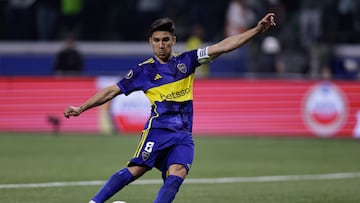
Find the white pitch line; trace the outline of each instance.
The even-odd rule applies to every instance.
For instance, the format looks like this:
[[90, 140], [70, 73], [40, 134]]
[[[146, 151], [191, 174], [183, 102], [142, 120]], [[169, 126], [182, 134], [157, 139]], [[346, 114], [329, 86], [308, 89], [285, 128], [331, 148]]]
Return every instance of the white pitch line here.
[[[242, 177], [235, 177], [213, 178], [200, 178], [186, 179], [184, 183], [187, 184], [213, 184], [236, 183], [241, 183], [264, 182], [294, 181], [311, 180], [330, 180], [341, 179], [360, 178], [360, 172], [351, 172], [347, 173], [339, 173], [317, 174], [295, 175], [271, 176]], [[92, 181], [88, 181], [66, 182], [58, 182], [38, 183], [16, 184], [0, 184], [0, 189], [6, 189], [29, 188], [43, 188], [54, 187], [77, 186], [92, 186], [103, 185], [106, 181], [97, 180]], [[144, 185], [162, 184], [162, 179], [149, 179], [147, 180], [138, 180], [131, 184]]]

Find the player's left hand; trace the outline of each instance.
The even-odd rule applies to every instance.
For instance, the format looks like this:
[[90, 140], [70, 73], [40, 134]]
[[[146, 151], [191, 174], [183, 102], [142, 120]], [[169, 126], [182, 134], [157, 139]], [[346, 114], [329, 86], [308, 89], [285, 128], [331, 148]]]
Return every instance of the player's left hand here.
[[276, 24], [274, 19], [275, 15], [274, 13], [268, 13], [264, 18], [259, 21], [256, 27], [258, 31], [263, 32], [267, 31], [271, 26], [275, 26]]
[[70, 106], [66, 108], [64, 112], [64, 116], [67, 118], [69, 118], [71, 116], [79, 116], [82, 112], [82, 111], [81, 107], [78, 107]]

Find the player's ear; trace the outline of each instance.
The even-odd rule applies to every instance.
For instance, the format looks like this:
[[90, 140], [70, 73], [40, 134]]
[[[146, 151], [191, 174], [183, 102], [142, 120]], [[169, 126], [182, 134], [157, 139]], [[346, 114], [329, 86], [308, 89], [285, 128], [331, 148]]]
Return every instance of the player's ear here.
[[173, 41], [173, 45], [176, 44], [177, 39], [175, 35], [172, 37]]

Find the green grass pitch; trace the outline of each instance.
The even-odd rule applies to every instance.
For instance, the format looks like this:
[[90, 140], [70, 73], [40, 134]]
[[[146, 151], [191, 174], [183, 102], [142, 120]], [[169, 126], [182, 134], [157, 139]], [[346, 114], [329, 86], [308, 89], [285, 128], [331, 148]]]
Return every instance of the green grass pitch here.
[[[97, 192], [101, 185], [91, 185], [21, 188], [16, 188], [19, 184], [90, 181], [97, 180], [104, 181], [117, 170], [123, 167], [135, 151], [139, 137], [135, 136], [56, 135], [14, 134], [1, 133], [0, 138], [0, 203], [87, 203], [92, 196]], [[199, 137], [195, 136], [195, 159], [188, 180], [206, 178], [210, 180], [227, 177], [235, 178], [240, 177], [248, 177], [308, 175], [360, 172], [360, 140], [344, 139], [289, 138], [232, 137]], [[315, 179], [291, 180], [255, 181], [216, 183], [185, 183], [178, 194], [175, 203], [303, 203], [360, 203], [360, 176], [355, 177], [334, 179]], [[161, 184], [131, 184], [112, 198], [109, 202], [116, 200], [124, 200], [129, 203], [152, 202]], [[139, 180], [160, 179], [160, 173], [155, 168]], [[14, 188], [5, 188], [10, 184], [14, 184]]]

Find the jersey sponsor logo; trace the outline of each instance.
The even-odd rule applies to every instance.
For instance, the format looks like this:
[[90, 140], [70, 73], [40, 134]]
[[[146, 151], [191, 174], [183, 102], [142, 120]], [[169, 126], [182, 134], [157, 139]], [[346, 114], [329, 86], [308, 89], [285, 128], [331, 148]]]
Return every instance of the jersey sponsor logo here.
[[183, 89], [179, 91], [173, 92], [170, 93], [165, 95], [166, 94], [160, 94], [160, 98], [163, 100], [170, 100], [182, 97], [188, 95], [191, 91], [191, 85], [190, 87]]
[[192, 86], [194, 78], [194, 74], [192, 74], [187, 77], [183, 79], [176, 81], [168, 83], [148, 89], [145, 93], [152, 105], [156, 102], [160, 102], [165, 100], [170, 101], [181, 102], [188, 101], [193, 99], [193, 91]]
[[126, 75], [125, 78], [128, 79], [132, 78], [133, 74], [133, 70], [132, 69], [130, 70], [129, 71]]
[[187, 66], [183, 63], [181, 63], [177, 65], [178, 70], [183, 73], [186, 73], [187, 71]]
[[309, 92], [304, 101], [303, 112], [304, 119], [305, 123], [309, 128], [312, 132], [321, 137], [329, 137], [337, 133], [344, 123], [347, 116], [347, 103], [343, 93], [337, 86], [331, 83], [327, 82], [323, 82], [315, 85]]

